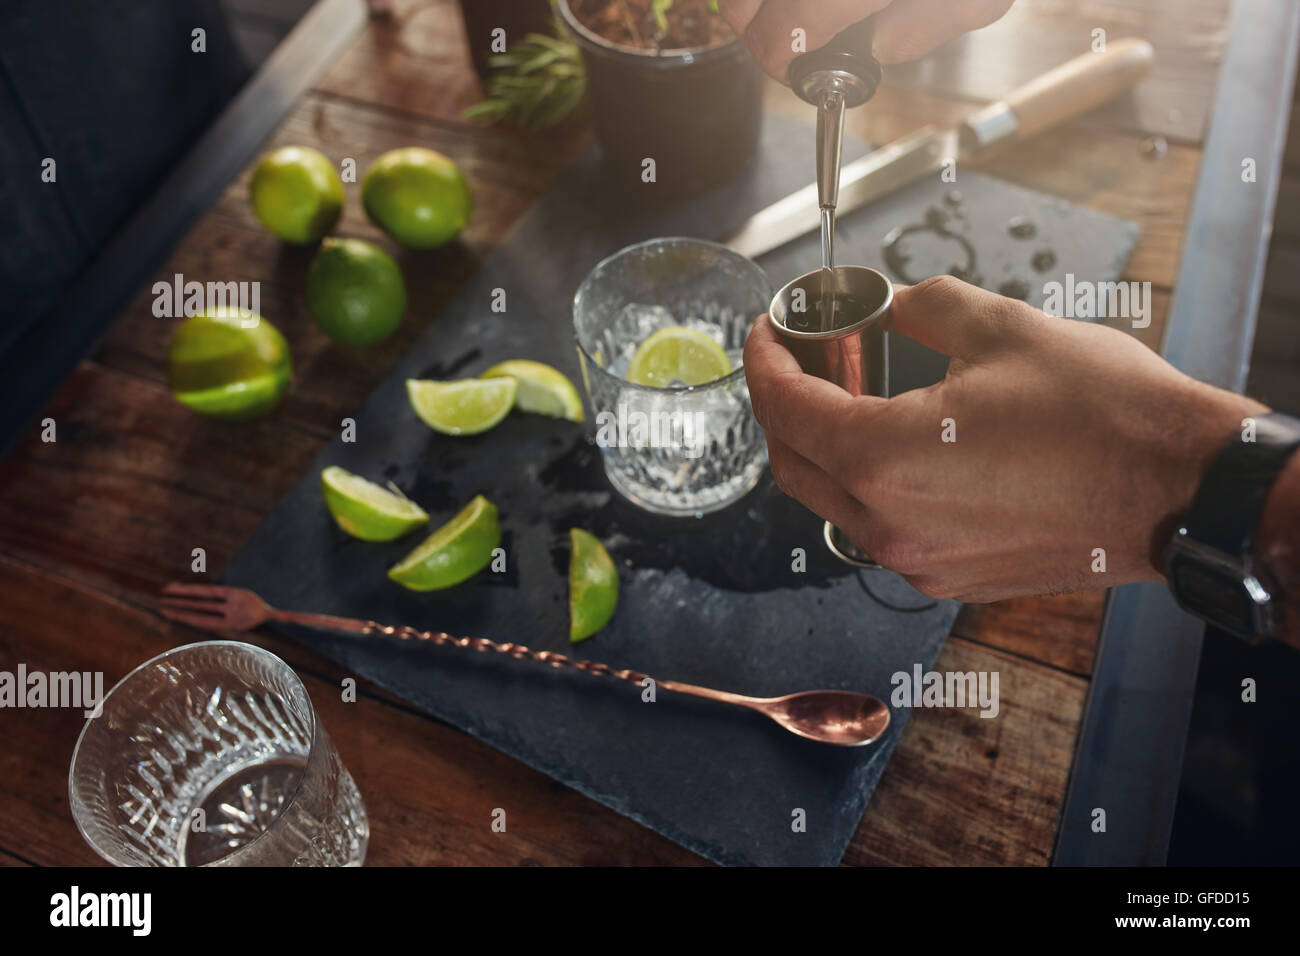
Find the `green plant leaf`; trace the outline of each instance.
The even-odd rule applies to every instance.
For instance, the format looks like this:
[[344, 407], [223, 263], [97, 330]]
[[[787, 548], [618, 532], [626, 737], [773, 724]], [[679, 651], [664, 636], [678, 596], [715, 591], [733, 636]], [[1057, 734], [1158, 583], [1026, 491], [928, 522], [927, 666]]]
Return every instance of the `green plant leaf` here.
[[673, 6], [675, 0], [652, 0], [652, 14], [661, 33], [667, 33], [669, 27], [667, 19], [667, 13]]
[[506, 52], [489, 57], [488, 62], [492, 72], [486, 83], [486, 98], [462, 111], [463, 118], [495, 122], [505, 120], [531, 130], [559, 124], [579, 106], [585, 92], [586, 77], [578, 49], [557, 19], [554, 36], [532, 33]]

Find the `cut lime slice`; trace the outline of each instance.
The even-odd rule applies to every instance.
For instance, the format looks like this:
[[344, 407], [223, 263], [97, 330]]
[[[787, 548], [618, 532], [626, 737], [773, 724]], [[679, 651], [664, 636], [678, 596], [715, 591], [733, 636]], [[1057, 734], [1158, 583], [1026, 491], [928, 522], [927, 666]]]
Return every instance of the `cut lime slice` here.
[[675, 384], [689, 386], [701, 385], [724, 377], [732, 371], [731, 363], [722, 347], [706, 333], [679, 326], [673, 326], [656, 331], [639, 346], [627, 370], [627, 380], [634, 384], [665, 389]]
[[593, 635], [605, 627], [613, 615], [618, 599], [619, 582], [617, 570], [612, 559], [599, 539], [582, 529], [572, 528], [570, 534], [572, 547], [569, 571], [570, 597], [570, 643], [577, 643]]
[[480, 494], [446, 524], [439, 528], [387, 573], [390, 579], [413, 591], [428, 591], [446, 588], [462, 582], [486, 567], [492, 559], [492, 552], [499, 546], [501, 537], [497, 508]]
[[368, 541], [391, 541], [428, 522], [428, 516], [419, 506], [402, 496], [336, 466], [329, 466], [321, 474], [322, 493], [326, 506], [340, 528], [354, 537]]
[[284, 377], [279, 375], [269, 375], [201, 390], [175, 392], [176, 398], [193, 411], [206, 416], [231, 421], [239, 421], [259, 417], [276, 406], [284, 392], [286, 383]]
[[412, 406], [421, 420], [438, 432], [451, 435], [469, 435], [481, 433], [493, 427], [506, 417], [514, 403], [519, 384], [512, 378], [494, 378], [490, 379], [472, 379], [444, 382], [411, 379], [407, 381], [408, 396]]
[[479, 378], [485, 379], [508, 377], [518, 381], [518, 390], [515, 401], [516, 407], [523, 411], [581, 422], [585, 419], [581, 399], [573, 383], [557, 369], [540, 362], [520, 359], [502, 362], [485, 371]]

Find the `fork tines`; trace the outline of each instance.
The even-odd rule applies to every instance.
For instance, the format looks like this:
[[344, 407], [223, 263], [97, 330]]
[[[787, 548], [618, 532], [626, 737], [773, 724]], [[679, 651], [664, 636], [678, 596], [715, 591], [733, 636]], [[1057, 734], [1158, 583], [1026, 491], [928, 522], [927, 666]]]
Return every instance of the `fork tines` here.
[[248, 630], [265, 620], [264, 607], [255, 595], [242, 589], [211, 585], [174, 582], [164, 586], [159, 608], [161, 614], [172, 620], [201, 629], [223, 631]]

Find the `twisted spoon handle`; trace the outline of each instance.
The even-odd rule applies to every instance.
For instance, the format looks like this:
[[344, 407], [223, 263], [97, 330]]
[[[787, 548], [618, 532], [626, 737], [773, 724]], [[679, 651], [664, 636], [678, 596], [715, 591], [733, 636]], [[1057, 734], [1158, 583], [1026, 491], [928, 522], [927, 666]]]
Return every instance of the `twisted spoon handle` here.
[[361, 633], [370, 636], [380, 635], [443, 646], [449, 645], [484, 653], [493, 652], [517, 659], [528, 659], [557, 668], [570, 668], [590, 674], [610, 677], [639, 685], [649, 676], [631, 669], [616, 669], [605, 663], [582, 659], [576, 659], [550, 651], [537, 651], [513, 642], [500, 643], [482, 638], [454, 637], [444, 632], [422, 631], [410, 626], [394, 627], [367, 620]]

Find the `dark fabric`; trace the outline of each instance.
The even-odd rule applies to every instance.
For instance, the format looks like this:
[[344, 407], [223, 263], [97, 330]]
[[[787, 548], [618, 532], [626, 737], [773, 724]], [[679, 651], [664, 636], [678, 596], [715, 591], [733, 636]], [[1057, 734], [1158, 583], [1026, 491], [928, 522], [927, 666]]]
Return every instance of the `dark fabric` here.
[[[0, 364], [22, 334], [45, 317], [114, 231], [119, 229], [252, 73], [235, 45], [218, 0], [6, 0], [0, 3], [0, 219]], [[206, 30], [206, 53], [192, 52], [192, 30]], [[42, 162], [54, 158], [58, 180], [42, 182]]]

